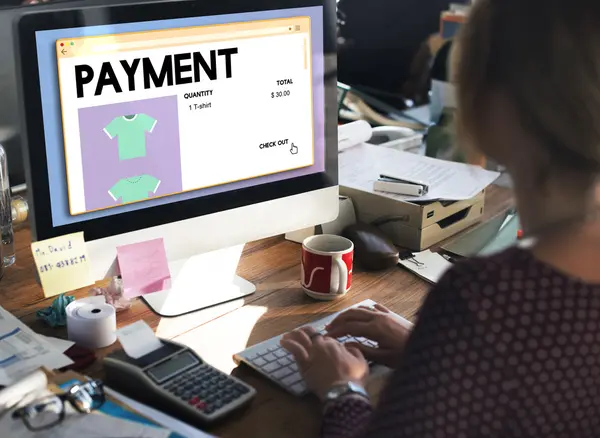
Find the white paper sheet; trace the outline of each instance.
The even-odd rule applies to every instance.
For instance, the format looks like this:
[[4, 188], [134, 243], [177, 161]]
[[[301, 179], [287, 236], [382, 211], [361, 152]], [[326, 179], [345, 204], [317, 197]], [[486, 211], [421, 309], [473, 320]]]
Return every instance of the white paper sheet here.
[[463, 200], [472, 198], [498, 178], [499, 173], [486, 170], [481, 167], [441, 160], [401, 151], [366, 144], [362, 144], [348, 149], [339, 154], [339, 181], [340, 185], [365, 191], [373, 192], [373, 184], [382, 174], [424, 182], [429, 188], [428, 194], [420, 197], [394, 194], [385, 192], [376, 192], [380, 195], [404, 201]]
[[39, 336], [23, 323], [0, 306], [0, 385], [6, 386], [10, 384], [42, 366], [51, 369], [58, 369], [69, 365], [74, 362], [54, 347], [45, 339]]
[[129, 357], [136, 359], [145, 355], [162, 347], [162, 344], [145, 321], [141, 320], [117, 330], [117, 336], [123, 348]]
[[10, 409], [21, 404], [25, 404], [37, 397], [38, 394], [46, 390], [47, 390], [48, 382], [46, 374], [42, 370], [37, 370], [21, 379], [4, 389], [0, 391], [0, 413], [8, 409]]
[[76, 343], [74, 342], [69, 340], [41, 335], [38, 336], [40, 336], [46, 340], [53, 346], [58, 350], [64, 353], [65, 352], [72, 346]]
[[426, 249], [426, 251], [415, 253], [413, 258], [405, 260], [400, 260], [399, 264], [405, 267], [420, 277], [431, 283], [436, 284], [442, 276], [453, 264], [438, 254]]
[[109, 388], [105, 388], [107, 393], [135, 410], [148, 418], [152, 418], [155, 422], [176, 433], [187, 438], [214, 438], [214, 436], [206, 433], [166, 414], [160, 411], [125, 396]]

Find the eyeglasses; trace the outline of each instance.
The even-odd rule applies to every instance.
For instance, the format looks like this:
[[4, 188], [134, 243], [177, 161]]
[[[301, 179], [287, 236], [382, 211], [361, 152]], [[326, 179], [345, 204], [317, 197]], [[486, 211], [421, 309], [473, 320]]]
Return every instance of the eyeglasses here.
[[32, 431], [38, 431], [51, 428], [64, 420], [65, 416], [65, 400], [78, 412], [83, 414], [87, 414], [101, 407], [106, 399], [102, 382], [95, 380], [86, 382], [73, 385], [64, 393], [40, 399], [15, 410], [12, 414], [13, 419], [21, 418], [28, 429]]

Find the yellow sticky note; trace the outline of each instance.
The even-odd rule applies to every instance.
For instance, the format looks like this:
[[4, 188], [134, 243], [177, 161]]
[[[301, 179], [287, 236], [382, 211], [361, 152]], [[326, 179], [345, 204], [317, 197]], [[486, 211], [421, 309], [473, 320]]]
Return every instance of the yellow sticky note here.
[[94, 284], [86, 243], [82, 232], [67, 235], [32, 243], [31, 247], [45, 297], [49, 297]]

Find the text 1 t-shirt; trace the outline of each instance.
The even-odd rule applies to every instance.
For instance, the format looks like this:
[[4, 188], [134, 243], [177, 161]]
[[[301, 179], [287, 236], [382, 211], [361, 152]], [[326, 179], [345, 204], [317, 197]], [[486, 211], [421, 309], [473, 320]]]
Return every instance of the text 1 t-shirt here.
[[126, 178], [120, 180], [109, 190], [109, 194], [116, 200], [121, 199], [123, 203], [129, 203], [144, 200], [149, 198], [149, 193], [155, 193], [161, 181], [152, 176], [144, 174], [144, 175]]
[[131, 115], [116, 117], [103, 129], [111, 140], [118, 136], [118, 143], [119, 159], [124, 160], [146, 156], [146, 132], [152, 132], [157, 122], [157, 120], [145, 114]]

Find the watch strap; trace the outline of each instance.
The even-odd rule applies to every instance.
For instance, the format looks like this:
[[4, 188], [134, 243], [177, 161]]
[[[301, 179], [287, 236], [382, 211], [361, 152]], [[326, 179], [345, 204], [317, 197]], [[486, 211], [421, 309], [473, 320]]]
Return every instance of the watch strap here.
[[367, 391], [363, 386], [354, 382], [348, 381], [350, 382], [338, 383], [332, 386], [326, 394], [325, 401], [327, 402], [331, 402], [346, 396], [353, 395], [359, 396], [369, 400], [369, 396]]

